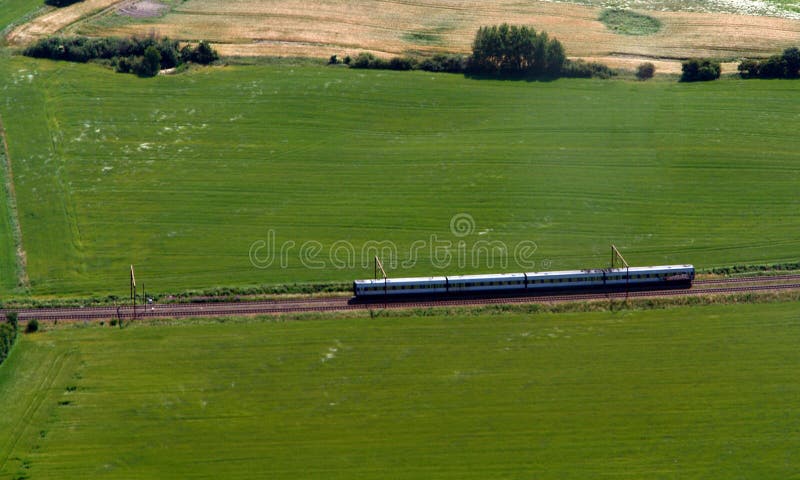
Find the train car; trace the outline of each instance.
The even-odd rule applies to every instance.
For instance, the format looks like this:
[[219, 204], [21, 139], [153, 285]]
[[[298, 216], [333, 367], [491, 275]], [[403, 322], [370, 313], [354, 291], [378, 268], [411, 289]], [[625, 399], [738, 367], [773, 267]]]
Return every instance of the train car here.
[[447, 293], [453, 293], [487, 292], [505, 290], [524, 290], [526, 285], [526, 275], [523, 273], [512, 273], [514, 274], [475, 275], [447, 276]]
[[673, 265], [669, 266], [635, 267], [625, 268], [545, 272], [535, 272], [526, 274], [528, 281], [527, 289], [569, 288], [574, 287], [628, 286], [667, 284], [677, 285], [681, 283], [690, 284], [694, 277], [694, 267], [690, 265]]
[[519, 291], [524, 292], [586, 288], [633, 287], [649, 287], [690, 286], [696, 272], [692, 265], [668, 265], [662, 266], [543, 272], [449, 276], [366, 280], [355, 280], [353, 286], [353, 291], [356, 298], [385, 296], [459, 294], [505, 292]]
[[371, 297], [391, 295], [405, 295], [442, 294], [447, 293], [447, 277], [422, 277], [390, 279], [358, 280], [354, 281], [353, 288], [355, 297]]

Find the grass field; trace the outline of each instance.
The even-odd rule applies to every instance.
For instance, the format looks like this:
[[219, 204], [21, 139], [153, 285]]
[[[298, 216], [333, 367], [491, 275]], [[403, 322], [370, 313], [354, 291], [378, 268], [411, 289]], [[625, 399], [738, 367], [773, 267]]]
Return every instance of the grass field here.
[[13, 213], [10, 207], [11, 201], [10, 182], [3, 181], [10, 178], [7, 166], [7, 161], [3, 139], [4, 132], [0, 122], [0, 171], [3, 175], [0, 179], [0, 288], [7, 292], [16, 288], [20, 277], [20, 273], [17, 263], [18, 258], [14, 236]]
[[[798, 138], [795, 134], [797, 82], [726, 81], [700, 85], [564, 80], [548, 83], [478, 81], [452, 75], [354, 71], [345, 69], [283, 65], [202, 69], [184, 75], [144, 80], [91, 66], [13, 58], [0, 64], [6, 94], [0, 106], [8, 134], [31, 287], [34, 294], [127, 293], [127, 266], [132, 263], [150, 291], [172, 291], [196, 287], [352, 279], [372, 275], [370, 241], [394, 241], [397, 259], [410, 264], [390, 270], [392, 275], [604, 266], [609, 244], [616, 243], [634, 264], [690, 262], [700, 266], [795, 261], [800, 241]], [[275, 231], [275, 249], [290, 246], [283, 266], [278, 255], [269, 269], [254, 268], [249, 255], [254, 242], [267, 242]], [[505, 266], [498, 251], [491, 265], [479, 247], [482, 241], [502, 241], [509, 249]], [[462, 238], [451, 233], [450, 220], [464, 212], [475, 220]], [[534, 264], [515, 262], [514, 249], [523, 242], [535, 242]], [[442, 269], [442, 257], [441, 241], [450, 241], [451, 261]], [[344, 241], [352, 244], [357, 258], [345, 259]]]
[[206, 324], [118, 329], [70, 327], [24, 338], [0, 373], [0, 475], [4, 478], [231, 478], [491, 478], [794, 478], [800, 453], [797, 370], [800, 365], [800, 304], [792, 303], [621, 313], [467, 317], [387, 318], [276, 323]]

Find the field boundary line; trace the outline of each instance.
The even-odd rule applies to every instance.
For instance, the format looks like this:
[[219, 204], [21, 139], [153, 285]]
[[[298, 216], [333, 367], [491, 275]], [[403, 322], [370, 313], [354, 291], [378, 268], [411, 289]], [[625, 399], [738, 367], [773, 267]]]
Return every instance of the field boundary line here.
[[18, 285], [29, 289], [29, 278], [27, 274], [27, 256], [23, 244], [23, 240], [21, 226], [19, 220], [11, 157], [9, 151], [6, 134], [1, 114], [0, 116], [0, 142], [1, 140], [5, 161], [3, 167], [5, 171], [5, 184], [6, 196], [8, 203], [8, 213], [11, 221], [12, 229], [12, 235], [14, 239], [17, 264], [17, 277]]

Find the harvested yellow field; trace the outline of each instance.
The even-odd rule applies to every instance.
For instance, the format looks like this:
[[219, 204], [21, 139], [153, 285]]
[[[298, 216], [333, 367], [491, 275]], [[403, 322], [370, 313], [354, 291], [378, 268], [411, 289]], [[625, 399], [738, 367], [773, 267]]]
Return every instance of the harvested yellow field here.
[[101, 13], [122, 0], [86, 0], [64, 8], [54, 9], [11, 31], [6, 38], [9, 43], [16, 44], [26, 44], [41, 37], [63, 32], [65, 28], [73, 25], [93, 15]]
[[[11, 33], [13, 40], [24, 43], [37, 36], [65, 30], [92, 35], [144, 35], [152, 32], [182, 40], [210, 40], [223, 55], [328, 57], [367, 51], [386, 56], [412, 53], [467, 52], [478, 26], [505, 22], [531, 25], [560, 39], [571, 57], [596, 58], [617, 66], [626, 66], [646, 60], [654, 61], [661, 72], [680, 70], [676, 59], [698, 56], [724, 58], [763, 57], [800, 43], [800, 21], [784, 18], [752, 16], [724, 13], [642, 11], [662, 21], [661, 31], [649, 36], [627, 36], [614, 33], [598, 20], [601, 7], [539, 1], [498, 0], [489, 2], [473, 0], [323, 0], [311, 1], [289, 0], [189, 0], [176, 4], [158, 18], [126, 17], [125, 12], [135, 10], [136, 1], [86, 0], [79, 11], [73, 7], [39, 18]], [[94, 14], [85, 12], [95, 7]]]

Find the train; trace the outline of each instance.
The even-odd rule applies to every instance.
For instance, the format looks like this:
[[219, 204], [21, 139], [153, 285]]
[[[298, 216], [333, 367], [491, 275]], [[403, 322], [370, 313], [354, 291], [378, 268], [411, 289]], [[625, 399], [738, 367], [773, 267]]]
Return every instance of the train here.
[[457, 295], [505, 293], [530, 293], [559, 290], [624, 288], [657, 288], [690, 287], [695, 275], [694, 265], [667, 265], [659, 266], [521, 273], [470, 275], [354, 280], [353, 293], [356, 299], [383, 297]]

